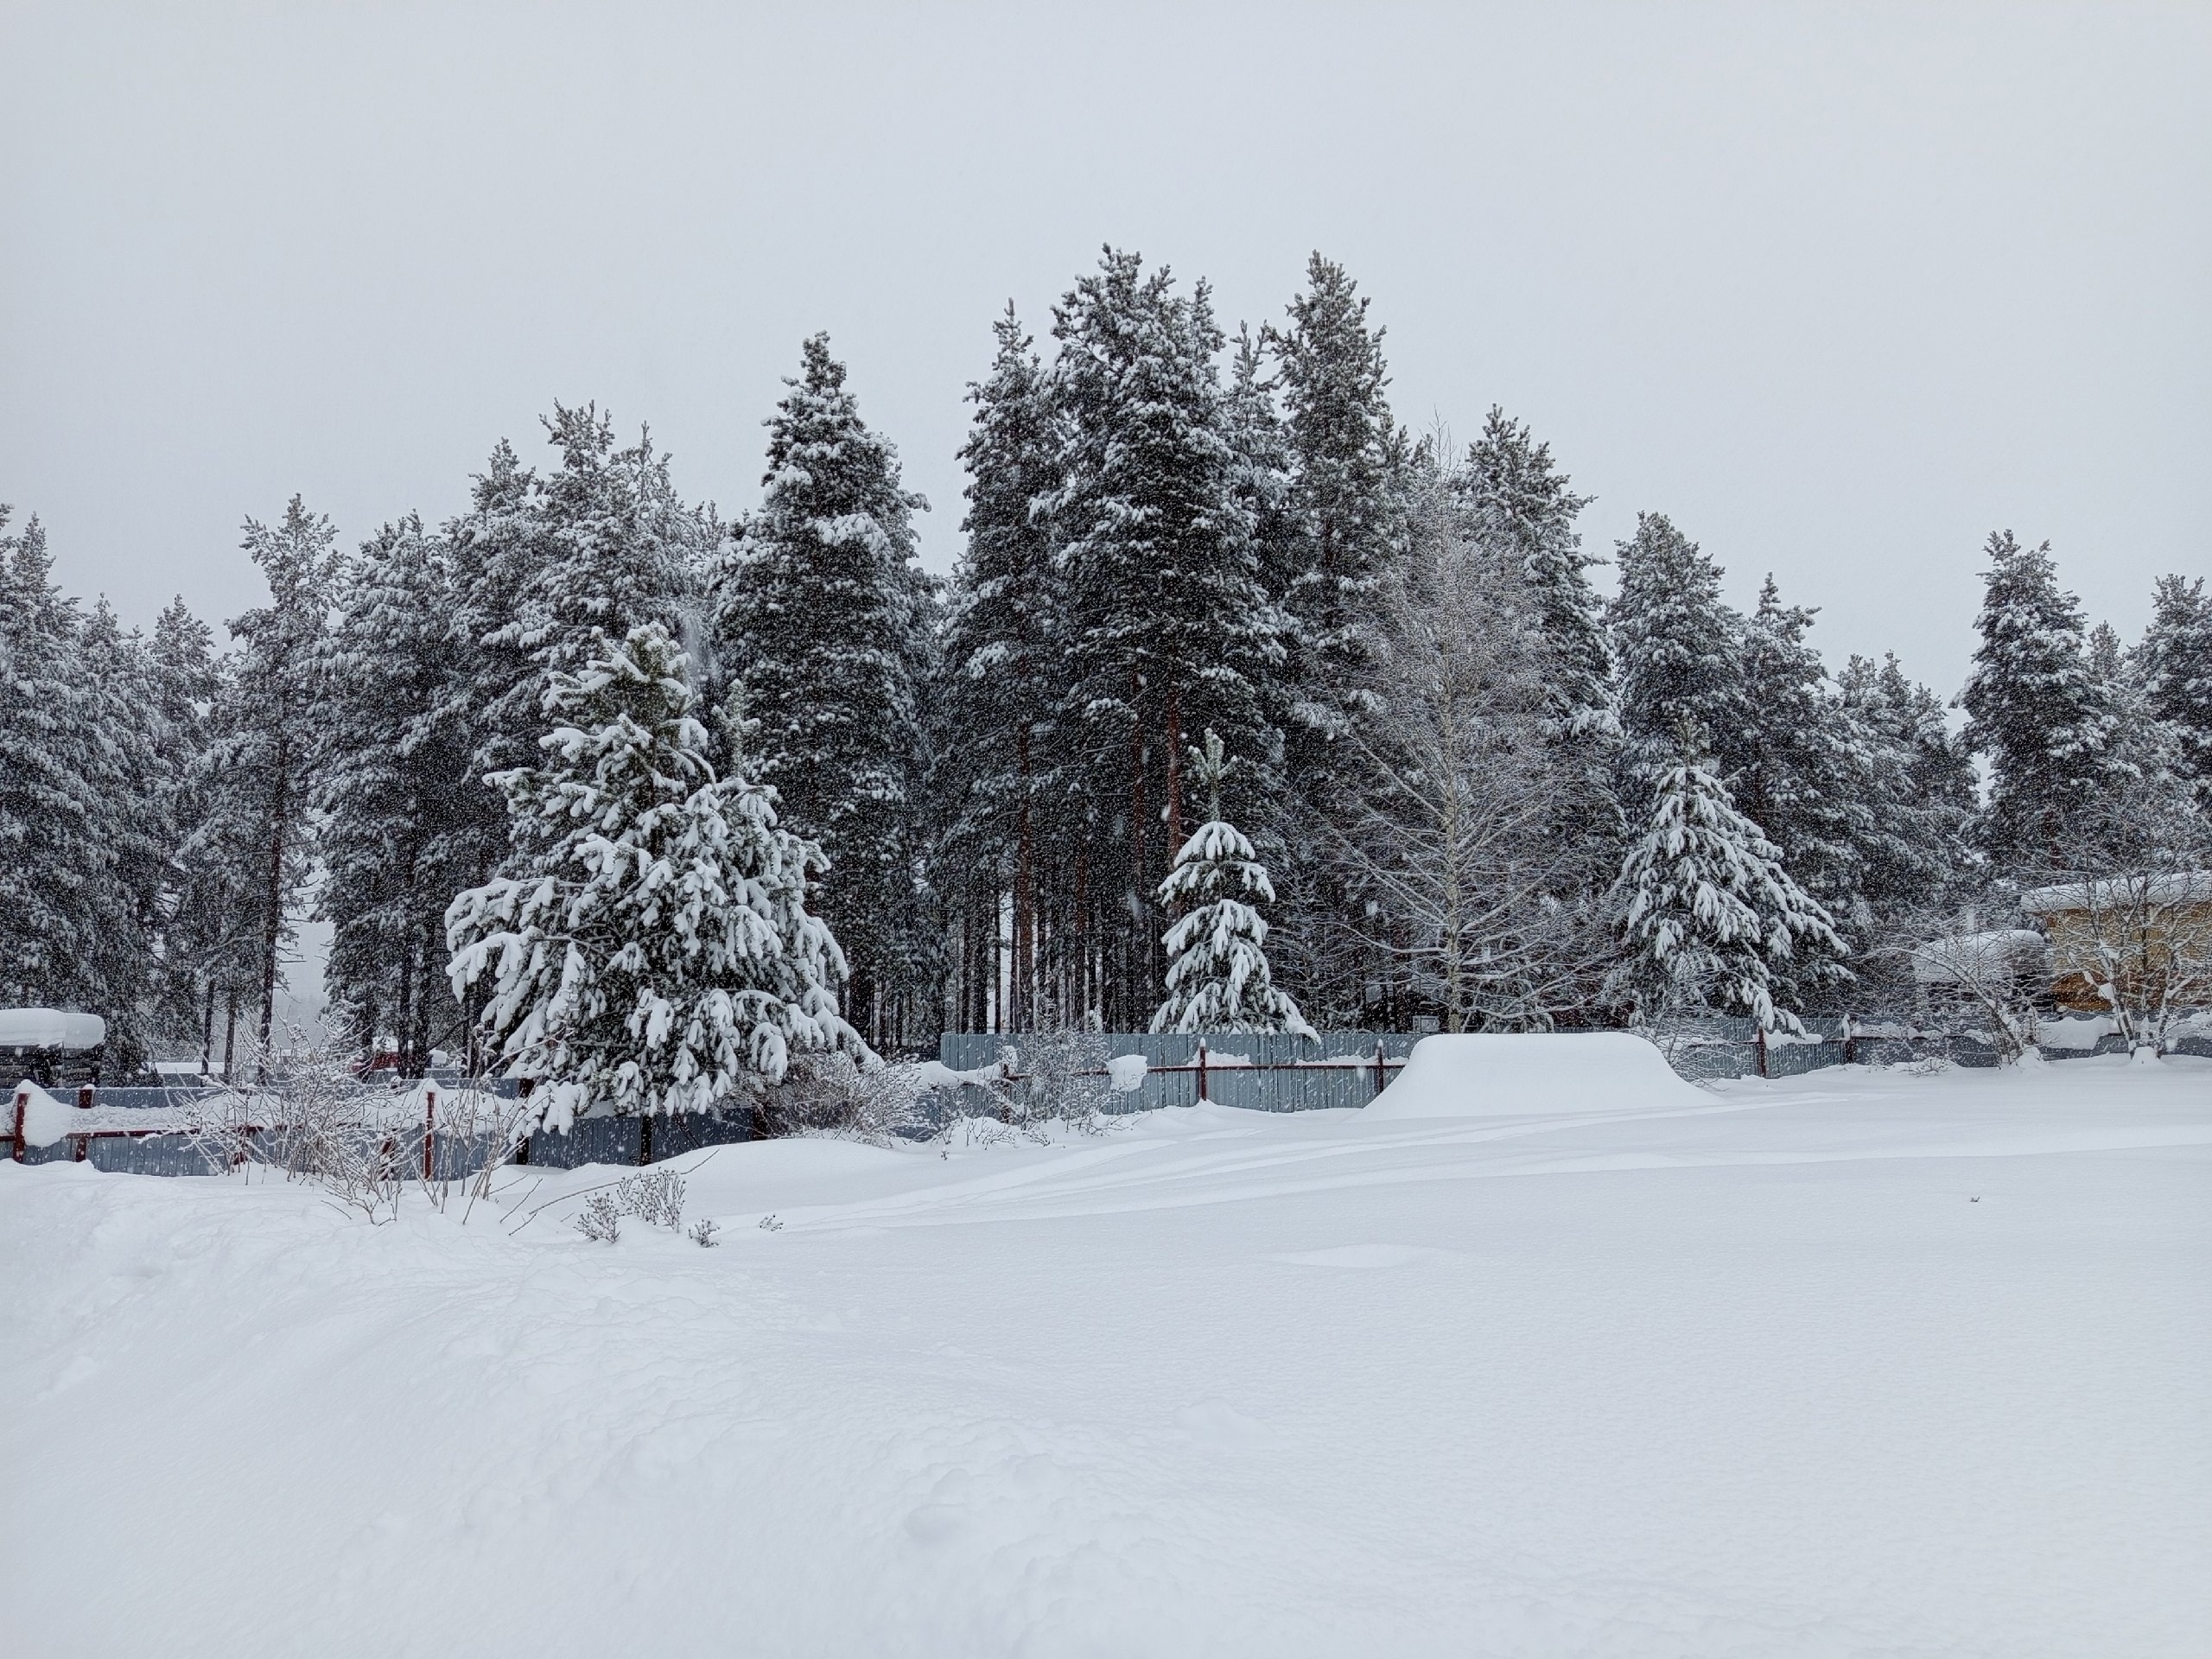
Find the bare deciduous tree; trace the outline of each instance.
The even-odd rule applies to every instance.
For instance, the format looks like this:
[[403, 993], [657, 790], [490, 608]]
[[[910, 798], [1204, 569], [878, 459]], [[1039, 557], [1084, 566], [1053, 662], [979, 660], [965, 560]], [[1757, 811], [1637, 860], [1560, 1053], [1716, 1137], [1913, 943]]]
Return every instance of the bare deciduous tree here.
[[1611, 950], [1590, 907], [1579, 848], [1554, 832], [1564, 798], [1594, 785], [1580, 771], [1563, 765], [1549, 739], [1542, 648], [1518, 565], [1503, 548], [1490, 546], [1439, 486], [1416, 501], [1409, 553], [1378, 596], [1373, 714], [1349, 735], [1360, 785], [1347, 820], [1334, 826], [1337, 852], [1369, 902], [1344, 924], [1370, 946], [1394, 953], [1410, 972], [1416, 1000], [1433, 1007], [1447, 1030], [1547, 1027], [1560, 1010], [1583, 1002]]

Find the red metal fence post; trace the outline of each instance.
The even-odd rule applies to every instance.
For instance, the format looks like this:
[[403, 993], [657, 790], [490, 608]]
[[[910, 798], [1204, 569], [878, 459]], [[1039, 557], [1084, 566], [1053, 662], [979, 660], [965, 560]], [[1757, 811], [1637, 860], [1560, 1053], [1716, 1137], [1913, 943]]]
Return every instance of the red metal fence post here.
[[12, 1132], [12, 1160], [19, 1163], [25, 1161], [26, 1144], [26, 1123], [29, 1098], [29, 1088], [19, 1088], [15, 1097]]
[[422, 1179], [426, 1185], [432, 1180], [433, 1174], [434, 1144], [435, 1119], [436, 1091], [435, 1084], [425, 1084], [425, 1131], [422, 1157]]
[[1207, 1046], [1202, 1035], [1198, 1042], [1197, 1057], [1197, 1098], [1201, 1103], [1208, 1101], [1207, 1060]]
[[1379, 1096], [1387, 1086], [1388, 1082], [1385, 1058], [1385, 1046], [1382, 1039], [1378, 1036], [1376, 1049], [1376, 1095]]
[[[79, 1085], [75, 1104], [78, 1109], [89, 1112], [93, 1109], [95, 1103], [95, 1086], [88, 1082]], [[73, 1135], [73, 1161], [86, 1161], [88, 1156], [90, 1134], [86, 1132]]]
[[1755, 1038], [1758, 1075], [1764, 1079], [1770, 1076], [1766, 1029], [1762, 1026], [1756, 1030]]

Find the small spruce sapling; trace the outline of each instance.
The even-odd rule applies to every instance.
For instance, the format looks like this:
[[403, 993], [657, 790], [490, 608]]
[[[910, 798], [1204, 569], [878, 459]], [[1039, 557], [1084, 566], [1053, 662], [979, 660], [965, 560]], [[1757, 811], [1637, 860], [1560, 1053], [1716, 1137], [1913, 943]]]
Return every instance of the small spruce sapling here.
[[1160, 900], [1176, 918], [1162, 940], [1171, 962], [1166, 975], [1166, 997], [1150, 1023], [1153, 1032], [1231, 1031], [1315, 1034], [1290, 995], [1274, 987], [1264, 949], [1268, 926], [1254, 903], [1274, 901], [1273, 883], [1247, 837], [1222, 817], [1221, 785], [1230, 767], [1218, 734], [1209, 728], [1204, 751], [1191, 751], [1193, 779], [1205, 790], [1209, 817], [1186, 841], [1158, 893]]

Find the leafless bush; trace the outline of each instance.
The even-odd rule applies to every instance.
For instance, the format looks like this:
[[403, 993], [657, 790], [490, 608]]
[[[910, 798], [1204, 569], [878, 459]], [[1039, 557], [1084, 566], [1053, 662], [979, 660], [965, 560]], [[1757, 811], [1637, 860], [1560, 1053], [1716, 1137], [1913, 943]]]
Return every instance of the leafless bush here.
[[921, 1066], [912, 1062], [880, 1062], [872, 1066], [858, 1065], [849, 1053], [840, 1051], [794, 1056], [784, 1081], [766, 1091], [760, 1111], [765, 1131], [772, 1135], [819, 1135], [851, 1138], [878, 1146], [924, 1132], [928, 1127], [919, 1103], [927, 1090]]
[[1108, 1046], [1103, 1034], [1086, 1029], [1065, 1028], [1021, 1033], [1000, 1048], [995, 1081], [982, 1084], [984, 1104], [963, 1092], [951, 1096], [951, 1113], [937, 1128], [936, 1138], [976, 1147], [1020, 1140], [1040, 1145], [1050, 1141], [1055, 1125], [1085, 1135], [1108, 1133], [1124, 1121], [1106, 1109], [1112, 1099]]
[[395, 1210], [410, 1173], [405, 1109], [394, 1109], [394, 1096], [365, 1088], [351, 1071], [348, 1049], [327, 1039], [310, 1041], [297, 1028], [287, 1028], [284, 1043], [256, 1047], [248, 1070], [266, 1082], [228, 1086], [196, 1103], [186, 1132], [190, 1143], [213, 1167], [280, 1173], [288, 1180], [311, 1181], [372, 1219]]
[[702, 1248], [715, 1248], [719, 1243], [715, 1236], [720, 1230], [717, 1223], [709, 1218], [701, 1218], [690, 1230], [688, 1236]]
[[570, 1224], [588, 1240], [612, 1244], [619, 1241], [621, 1211], [613, 1196], [600, 1192], [587, 1199], [581, 1212], [571, 1219]]
[[486, 1089], [467, 1087], [438, 1094], [435, 1110], [435, 1133], [448, 1142], [482, 1149], [480, 1163], [465, 1178], [450, 1178], [439, 1172], [434, 1178], [431, 1195], [442, 1210], [454, 1188], [464, 1185], [471, 1200], [491, 1198], [496, 1174], [510, 1163], [540, 1116], [537, 1106], [527, 1099], [503, 1097]]
[[614, 1200], [622, 1214], [637, 1217], [648, 1224], [680, 1232], [685, 1192], [683, 1179], [672, 1168], [662, 1166], [623, 1178], [617, 1185]]
[[2035, 1053], [2035, 1042], [2049, 995], [2048, 947], [2040, 932], [2025, 925], [2014, 893], [1993, 887], [1976, 904], [1955, 910], [1934, 906], [1898, 912], [1890, 933], [1871, 952], [1910, 974], [1922, 1005], [1917, 1022], [1947, 1037], [1964, 1037], [1994, 1050], [2001, 1065], [2014, 1065]]

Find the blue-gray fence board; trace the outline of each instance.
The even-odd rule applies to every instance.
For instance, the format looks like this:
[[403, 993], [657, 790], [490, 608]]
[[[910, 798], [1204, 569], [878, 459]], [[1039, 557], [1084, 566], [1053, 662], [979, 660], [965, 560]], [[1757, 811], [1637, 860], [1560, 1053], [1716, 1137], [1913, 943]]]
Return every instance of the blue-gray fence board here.
[[[1363, 1107], [1377, 1093], [1376, 1050], [1383, 1054], [1387, 1075], [1394, 1076], [1419, 1039], [1417, 1033], [1323, 1033], [1318, 1041], [1269, 1033], [1207, 1034], [1206, 1098], [1211, 1103], [1257, 1110], [1286, 1111]], [[1109, 1057], [1143, 1056], [1147, 1072], [1138, 1090], [1110, 1096], [1105, 1109], [1121, 1113], [1192, 1105], [1198, 1099], [1198, 1058], [1200, 1039], [1192, 1033], [1100, 1033]], [[964, 1071], [988, 1068], [1010, 1052], [1014, 1071], [1021, 1072], [1022, 1034], [946, 1033], [940, 1038], [939, 1060], [951, 1069]], [[989, 1096], [973, 1086], [962, 1090], [961, 1108], [977, 1112], [988, 1110]]]

